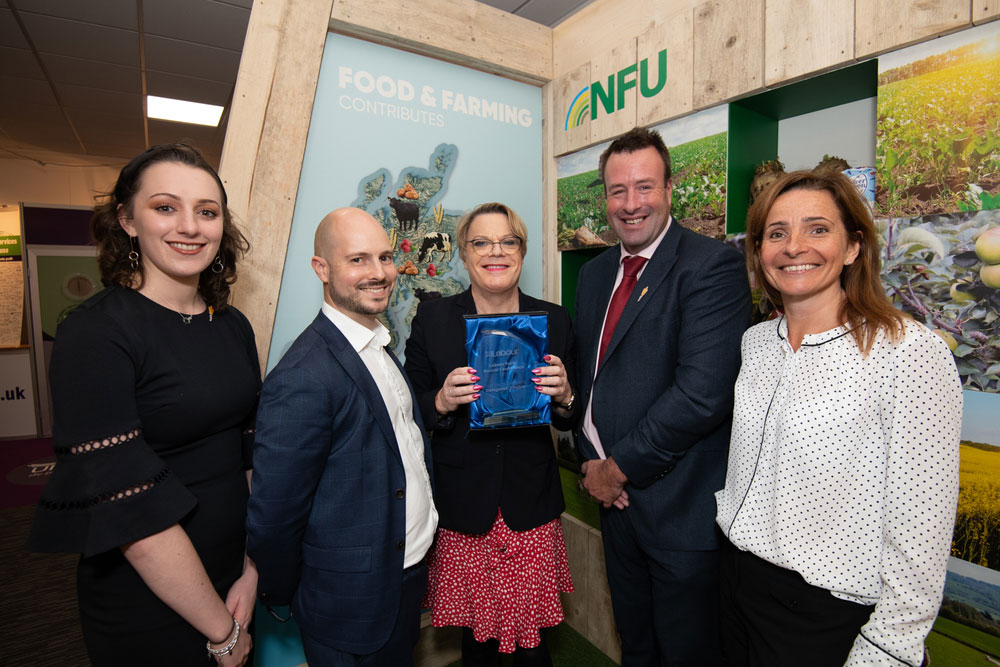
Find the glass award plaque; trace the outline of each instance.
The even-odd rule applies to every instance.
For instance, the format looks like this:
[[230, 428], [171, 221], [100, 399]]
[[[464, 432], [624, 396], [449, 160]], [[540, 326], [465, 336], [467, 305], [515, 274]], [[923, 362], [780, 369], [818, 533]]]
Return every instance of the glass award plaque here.
[[551, 403], [550, 396], [537, 392], [531, 370], [545, 365], [544, 356], [548, 354], [548, 327], [547, 314], [542, 312], [492, 315], [465, 315], [467, 364], [476, 370], [482, 387], [479, 398], [470, 404], [470, 424], [473, 429], [532, 426], [551, 423]]

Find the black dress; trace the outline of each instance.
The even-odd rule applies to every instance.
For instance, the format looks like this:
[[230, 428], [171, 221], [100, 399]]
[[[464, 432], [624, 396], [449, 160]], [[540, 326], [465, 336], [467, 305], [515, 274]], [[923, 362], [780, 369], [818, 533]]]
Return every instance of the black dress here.
[[206, 311], [185, 324], [178, 314], [129, 289], [112, 286], [83, 303], [59, 326], [50, 370], [54, 415], [54, 446], [58, 463], [39, 503], [29, 547], [34, 551], [81, 552], [78, 570], [78, 596], [84, 637], [94, 665], [148, 664], [183, 665], [206, 663], [205, 638], [149, 590], [119, 548], [179, 523], [190, 538], [217, 592], [222, 598], [242, 572], [245, 538], [244, 530], [253, 424], [260, 381], [259, 364], [252, 330], [246, 318], [231, 306], [211, 316]]

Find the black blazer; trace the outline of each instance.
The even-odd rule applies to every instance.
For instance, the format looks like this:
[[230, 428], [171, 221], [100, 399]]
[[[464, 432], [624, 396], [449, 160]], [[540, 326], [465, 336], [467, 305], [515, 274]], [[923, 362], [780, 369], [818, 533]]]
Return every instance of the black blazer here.
[[[681, 227], [675, 220], [643, 271], [608, 346], [603, 363], [594, 375], [601, 330], [619, 265], [620, 249], [614, 246], [583, 266], [579, 275], [574, 323], [578, 341], [580, 385], [577, 411], [582, 413], [592, 396], [592, 412], [605, 453], [612, 457], [628, 478], [631, 524], [643, 545], [673, 550], [717, 549], [720, 535], [715, 524], [715, 491], [723, 487], [729, 445], [734, 386], [740, 366], [740, 342], [750, 318], [751, 302], [744, 260], [735, 249]], [[583, 459], [596, 459], [597, 453], [580, 428], [576, 442]]]
[[[468, 405], [442, 418], [436, 411], [434, 398], [449, 373], [456, 368], [466, 366], [464, 314], [477, 314], [472, 294], [468, 290], [460, 294], [422, 302], [417, 309], [406, 346], [404, 367], [413, 385], [424, 422], [433, 432], [431, 439], [434, 464], [434, 496], [439, 515], [439, 527], [471, 534], [483, 534], [490, 530], [499, 508], [507, 525], [515, 531], [523, 531], [540, 526], [559, 516], [565, 508], [550, 428], [546, 426], [470, 431]], [[549, 315], [549, 350], [565, 362], [571, 386], [575, 387], [574, 345], [569, 314], [563, 307], [519, 293], [519, 312], [544, 311]], [[552, 410], [553, 425], [561, 429], [571, 428], [570, 418], [561, 418]]]

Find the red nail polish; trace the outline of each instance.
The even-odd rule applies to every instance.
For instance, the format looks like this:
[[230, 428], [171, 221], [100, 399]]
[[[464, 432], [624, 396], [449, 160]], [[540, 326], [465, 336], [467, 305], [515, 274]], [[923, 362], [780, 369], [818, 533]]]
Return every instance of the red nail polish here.
[[546, 355], [542, 358], [547, 362], [551, 361], [551, 355]]
[[541, 382], [541, 378], [531, 378], [532, 382], [536, 383], [540, 383]]
[[477, 385], [473, 387], [474, 391], [481, 391], [483, 387], [479, 385]]
[[478, 399], [480, 395], [481, 394], [475, 393], [477, 394], [473, 394], [472, 398], [474, 399]]
[[531, 370], [531, 373], [535, 374], [539, 374], [540, 373], [540, 369], [538, 368], [536, 368]]
[[470, 379], [471, 382], [475, 382], [479, 381], [480, 378], [476, 376], [475, 376], [471, 378]]

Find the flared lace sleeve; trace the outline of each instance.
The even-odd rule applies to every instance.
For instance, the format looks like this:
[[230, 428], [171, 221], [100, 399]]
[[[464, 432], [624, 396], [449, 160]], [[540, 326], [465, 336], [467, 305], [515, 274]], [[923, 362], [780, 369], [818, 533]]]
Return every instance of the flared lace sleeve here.
[[127, 328], [101, 310], [84, 305], [72, 313], [58, 328], [50, 369], [54, 417], [54, 446], [57, 462], [53, 475], [43, 492], [28, 545], [31, 550], [51, 552], [79, 552], [86, 557], [113, 549], [168, 528], [193, 509], [197, 500], [145, 440], [135, 402], [144, 347], [156, 343], [130, 335]]

